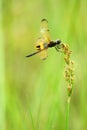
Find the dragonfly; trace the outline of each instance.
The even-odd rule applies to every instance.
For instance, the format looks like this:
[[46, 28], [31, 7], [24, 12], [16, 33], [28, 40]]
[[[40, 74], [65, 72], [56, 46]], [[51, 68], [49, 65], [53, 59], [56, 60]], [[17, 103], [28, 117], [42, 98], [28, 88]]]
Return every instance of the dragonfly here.
[[61, 44], [61, 40], [52, 41], [50, 37], [49, 29], [48, 24], [48, 23], [47, 19], [42, 19], [41, 21], [40, 36], [36, 42], [35, 45], [35, 49], [38, 50], [34, 52], [30, 54], [29, 54], [26, 56], [27, 58], [33, 56], [37, 54], [39, 54], [41, 59], [43, 59], [43, 60], [47, 58], [48, 54], [47, 56], [47, 49], [50, 48], [55, 47], [56, 50], [59, 51], [61, 47], [60, 44]]

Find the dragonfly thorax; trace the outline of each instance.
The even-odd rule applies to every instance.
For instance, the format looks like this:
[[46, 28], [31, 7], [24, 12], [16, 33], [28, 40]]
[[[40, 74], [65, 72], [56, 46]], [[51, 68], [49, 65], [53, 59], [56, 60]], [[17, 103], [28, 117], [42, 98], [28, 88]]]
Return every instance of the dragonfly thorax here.
[[48, 45], [48, 47], [54, 47], [62, 42], [60, 41], [62, 40], [58, 40], [54, 41], [51, 41]]

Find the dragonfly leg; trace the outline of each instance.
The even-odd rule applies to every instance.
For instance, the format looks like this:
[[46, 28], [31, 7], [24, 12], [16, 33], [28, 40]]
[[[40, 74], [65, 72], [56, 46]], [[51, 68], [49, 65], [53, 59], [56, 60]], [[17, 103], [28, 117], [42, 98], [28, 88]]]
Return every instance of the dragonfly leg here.
[[56, 46], [55, 45], [55, 49], [59, 52], [59, 48]]
[[55, 48], [58, 52], [62, 52], [61, 47], [60, 45], [56, 45]]

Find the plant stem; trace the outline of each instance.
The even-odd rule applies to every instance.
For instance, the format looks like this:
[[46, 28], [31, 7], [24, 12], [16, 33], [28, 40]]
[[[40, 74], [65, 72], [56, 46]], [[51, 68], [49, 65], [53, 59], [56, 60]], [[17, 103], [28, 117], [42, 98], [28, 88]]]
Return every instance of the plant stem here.
[[69, 119], [70, 107], [70, 97], [68, 97], [66, 107], [66, 125], [65, 123], [66, 127], [65, 125], [65, 130], [69, 130]]

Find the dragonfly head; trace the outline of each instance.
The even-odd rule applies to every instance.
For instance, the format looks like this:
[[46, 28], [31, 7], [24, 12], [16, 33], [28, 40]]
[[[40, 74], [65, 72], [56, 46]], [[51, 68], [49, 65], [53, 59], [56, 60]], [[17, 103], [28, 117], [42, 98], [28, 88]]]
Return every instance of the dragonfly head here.
[[61, 42], [61, 40], [56, 40], [56, 44], [60, 44]]

